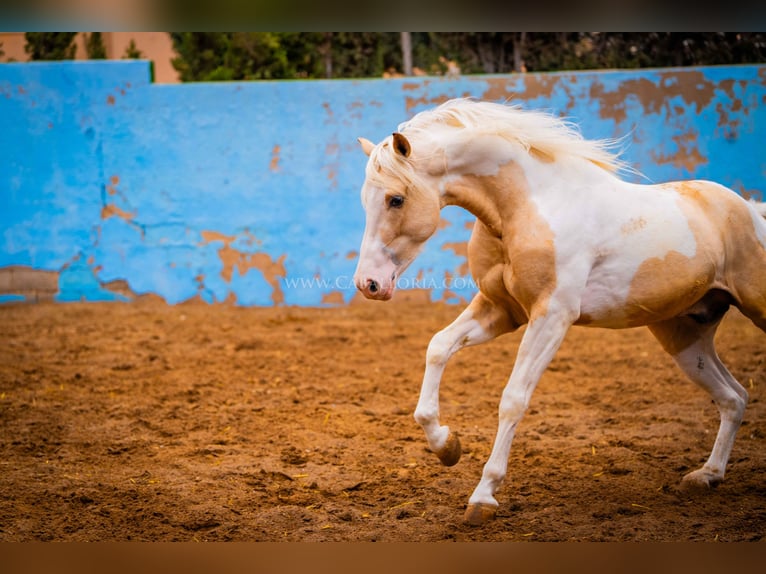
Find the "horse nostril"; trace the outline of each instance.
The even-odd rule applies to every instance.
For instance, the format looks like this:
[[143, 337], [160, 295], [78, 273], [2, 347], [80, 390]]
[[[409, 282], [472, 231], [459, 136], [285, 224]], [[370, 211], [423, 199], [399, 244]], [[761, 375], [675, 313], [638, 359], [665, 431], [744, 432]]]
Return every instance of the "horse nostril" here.
[[378, 285], [376, 281], [370, 279], [368, 287], [370, 293], [376, 293], [378, 290]]

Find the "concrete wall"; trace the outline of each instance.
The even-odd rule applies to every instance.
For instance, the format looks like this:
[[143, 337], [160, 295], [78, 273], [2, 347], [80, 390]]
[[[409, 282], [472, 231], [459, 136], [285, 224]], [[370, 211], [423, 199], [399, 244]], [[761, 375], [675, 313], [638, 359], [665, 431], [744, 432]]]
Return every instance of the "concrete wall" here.
[[[452, 97], [472, 96], [493, 100], [513, 99], [526, 107], [547, 109], [577, 121], [588, 138], [628, 136], [625, 157], [653, 181], [694, 177], [717, 180], [745, 196], [761, 197], [766, 188], [766, 66], [755, 66], [465, 77], [163, 85], [150, 83], [148, 62], [13, 63], [0, 65], [0, 301], [54, 297], [57, 301], [129, 299], [146, 294], [159, 295], [171, 304], [197, 298], [210, 302], [229, 301], [244, 305], [327, 305], [348, 303], [355, 295], [351, 280], [365, 220], [358, 198], [366, 160], [355, 139], [361, 135], [377, 142], [414, 114]], [[474, 294], [464, 257], [473, 217], [453, 207], [444, 209], [442, 226], [399, 285], [427, 293], [431, 299], [457, 302]]]

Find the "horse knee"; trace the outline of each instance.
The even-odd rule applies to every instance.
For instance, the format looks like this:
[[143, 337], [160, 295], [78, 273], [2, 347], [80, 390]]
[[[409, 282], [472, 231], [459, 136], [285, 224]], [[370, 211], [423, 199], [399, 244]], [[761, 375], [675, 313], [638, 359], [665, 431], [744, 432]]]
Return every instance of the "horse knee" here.
[[454, 343], [447, 334], [440, 332], [433, 336], [428, 346], [426, 355], [427, 363], [438, 365], [442, 365], [446, 363], [454, 352], [453, 347]]

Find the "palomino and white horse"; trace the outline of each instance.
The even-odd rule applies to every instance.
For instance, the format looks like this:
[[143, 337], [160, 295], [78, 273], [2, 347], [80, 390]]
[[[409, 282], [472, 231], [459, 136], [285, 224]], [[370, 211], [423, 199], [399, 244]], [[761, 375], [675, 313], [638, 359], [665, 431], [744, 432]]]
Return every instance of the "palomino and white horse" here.
[[684, 476], [682, 485], [709, 487], [721, 482], [749, 396], [717, 357], [713, 334], [731, 304], [766, 332], [766, 204], [750, 203], [729, 189], [709, 181], [684, 181], [645, 186], [624, 181], [615, 174], [628, 167], [610, 149], [610, 142], [585, 140], [572, 125], [552, 115], [499, 104], [458, 99], [417, 115], [377, 145], [360, 137], [359, 141], [369, 158], [360, 198], [367, 218], [354, 282], [368, 299], [388, 300], [392, 296], [396, 282], [439, 226], [441, 207], [458, 204], [477, 217], [468, 247], [468, 262], [479, 291], [454, 322], [434, 336], [429, 344], [421, 392], [414, 416], [425, 432], [429, 447], [445, 465], [456, 465], [462, 452], [457, 435], [439, 421], [439, 384], [448, 359], [460, 348], [480, 344], [526, 325], [513, 369], [499, 405], [499, 425], [493, 448], [480, 480], [469, 499], [464, 520], [478, 525], [494, 517], [498, 504], [494, 496], [505, 476], [512, 439], [538, 382], [572, 325], [612, 328], [648, 327], [684, 373], [709, 393], [720, 411], [720, 426], [711, 454], [702, 467]]

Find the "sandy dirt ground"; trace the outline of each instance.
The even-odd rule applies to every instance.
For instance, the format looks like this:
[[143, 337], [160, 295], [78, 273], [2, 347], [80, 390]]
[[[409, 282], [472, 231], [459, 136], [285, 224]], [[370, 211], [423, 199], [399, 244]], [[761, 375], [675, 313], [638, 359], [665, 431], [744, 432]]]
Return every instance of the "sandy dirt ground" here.
[[750, 403], [722, 485], [706, 493], [685, 494], [676, 489], [682, 476], [705, 462], [718, 426], [718, 412], [707, 395], [685, 379], [646, 329], [620, 331], [574, 328], [541, 381], [515, 438], [496, 520], [479, 528], [462, 524], [462, 515], [494, 440], [498, 399], [511, 369], [523, 330], [454, 356], [442, 383], [442, 421], [461, 434], [464, 453], [458, 465], [446, 469], [427, 449], [423, 433], [413, 418], [428, 339], [457, 315], [460, 307], [417, 302], [367, 303], [327, 309], [252, 308], [194, 303], [172, 306], [150, 299], [127, 304], [45, 304], [0, 306], [0, 541], [763, 541], [766, 530], [766, 338], [734, 309], [718, 332], [719, 354], [750, 393]]

